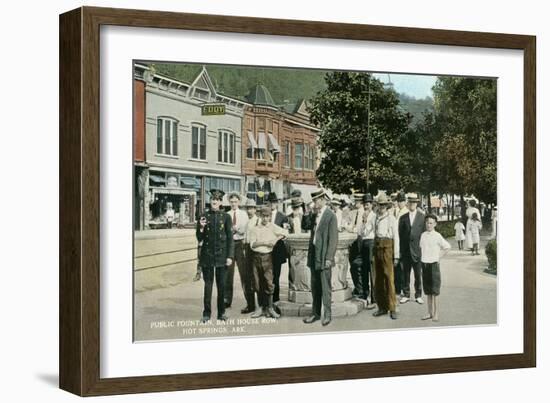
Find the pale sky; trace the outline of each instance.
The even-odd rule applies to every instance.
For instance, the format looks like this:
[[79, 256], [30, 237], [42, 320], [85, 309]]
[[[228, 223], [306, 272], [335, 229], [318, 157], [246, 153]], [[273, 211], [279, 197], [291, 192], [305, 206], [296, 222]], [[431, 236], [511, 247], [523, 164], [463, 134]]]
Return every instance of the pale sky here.
[[375, 73], [374, 76], [387, 84], [390, 80], [393, 84], [395, 89], [398, 93], [403, 93], [418, 99], [422, 99], [428, 96], [434, 98], [431, 89], [437, 78], [436, 76], [421, 75], [401, 74]]

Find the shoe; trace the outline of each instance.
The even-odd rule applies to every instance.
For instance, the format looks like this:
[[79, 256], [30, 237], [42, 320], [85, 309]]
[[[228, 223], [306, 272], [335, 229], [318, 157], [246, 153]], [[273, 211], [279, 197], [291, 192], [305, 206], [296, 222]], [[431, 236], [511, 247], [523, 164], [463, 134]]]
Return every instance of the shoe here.
[[424, 300], [420, 297], [416, 298], [415, 301], [419, 304], [423, 304], [424, 302]]
[[250, 313], [255, 312], [255, 308], [246, 307], [240, 310], [241, 314], [246, 314]]
[[330, 324], [331, 322], [331, 318], [329, 317], [325, 318], [323, 318], [322, 322], [322, 326], [326, 326]]
[[224, 314], [222, 315], [218, 315], [217, 320], [221, 321], [225, 321], [229, 318]]
[[391, 311], [390, 314], [391, 319], [395, 320], [396, 319], [398, 318], [398, 313], [395, 311]]
[[201, 323], [205, 323], [209, 321], [210, 319], [210, 317], [205, 315], [203, 315], [201, 319]]
[[251, 318], [259, 318], [265, 315], [265, 309], [261, 307], [258, 307], [251, 316]]
[[266, 316], [276, 319], [280, 318], [280, 314], [276, 312], [276, 311], [273, 304], [273, 296], [270, 295], [268, 298], [268, 304]]
[[424, 316], [420, 319], [423, 320], [427, 320], [432, 319], [432, 315], [428, 315], [430, 314]]
[[387, 313], [387, 311], [383, 310], [378, 310], [374, 312], [373, 315], [374, 316], [376, 317], [386, 315]]
[[316, 321], [320, 320], [320, 317], [314, 315], [303, 319], [303, 322], [307, 324], [310, 324], [315, 322]]
[[201, 272], [196, 272], [195, 276], [193, 277], [193, 281], [195, 282], [200, 280], [201, 278]]
[[402, 297], [399, 301], [401, 305], [402, 304], [406, 303], [411, 299], [408, 297], [404, 297], [406, 296]]
[[367, 310], [371, 310], [375, 308], [376, 306], [377, 305], [373, 303], [368, 303], [366, 306], [366, 308]]

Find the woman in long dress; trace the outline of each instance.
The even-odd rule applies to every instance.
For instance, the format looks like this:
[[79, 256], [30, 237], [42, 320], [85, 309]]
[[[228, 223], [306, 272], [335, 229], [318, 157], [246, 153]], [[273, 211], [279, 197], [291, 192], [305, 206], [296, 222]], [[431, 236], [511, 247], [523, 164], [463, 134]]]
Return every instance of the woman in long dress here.
[[480, 232], [482, 227], [482, 224], [477, 213], [473, 213], [471, 218], [467, 221], [466, 231], [470, 238], [472, 243], [472, 255], [479, 255]]
[[[473, 214], [477, 214], [478, 219], [481, 215], [479, 209], [475, 207], [476, 203], [474, 199], [469, 201], [469, 206], [466, 211], [466, 216], [469, 221], [473, 215]], [[466, 227], [465, 246], [467, 250], [473, 250], [473, 243], [471, 237], [471, 235], [468, 230], [468, 225], [467, 223]]]

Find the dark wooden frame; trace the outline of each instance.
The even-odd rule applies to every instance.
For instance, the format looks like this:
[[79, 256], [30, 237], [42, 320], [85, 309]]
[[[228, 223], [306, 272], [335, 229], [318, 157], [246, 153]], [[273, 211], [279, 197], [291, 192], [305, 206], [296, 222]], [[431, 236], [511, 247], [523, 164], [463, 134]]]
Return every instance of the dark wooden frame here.
[[[536, 87], [536, 38], [532, 36], [349, 24], [148, 11], [83, 7], [60, 15], [60, 305], [60, 388], [84, 396], [305, 382], [440, 373], [532, 367], [536, 365], [536, 143], [535, 137]], [[99, 227], [100, 158], [99, 139], [99, 71], [99, 38], [101, 25], [112, 25], [327, 38], [524, 50], [524, 195], [524, 351], [520, 354], [512, 354], [403, 361], [250, 370], [225, 372], [182, 374], [120, 378], [100, 378], [99, 257], [100, 234]]]

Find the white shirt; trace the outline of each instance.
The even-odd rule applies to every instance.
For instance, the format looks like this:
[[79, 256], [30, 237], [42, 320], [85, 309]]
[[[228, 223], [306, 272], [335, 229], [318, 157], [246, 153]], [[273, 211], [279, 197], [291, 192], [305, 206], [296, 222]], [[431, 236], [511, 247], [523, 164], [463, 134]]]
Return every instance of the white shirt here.
[[409, 210], [409, 216], [411, 228], [413, 225], [416, 214], [417, 211], [415, 209], [414, 212], [410, 212]]
[[313, 242], [315, 245], [317, 231], [318, 229], [319, 223], [321, 219], [322, 216], [327, 208], [326, 204], [325, 206], [322, 207], [320, 211], [316, 216], [316, 222], [314, 238]]
[[376, 217], [375, 228], [375, 237], [382, 238], [393, 239], [394, 249], [394, 258], [397, 259], [400, 257], [399, 241], [398, 226], [397, 219], [387, 211], [384, 215]]
[[[253, 227], [250, 233], [249, 241], [252, 248], [255, 252], [264, 253], [271, 253], [273, 249], [273, 246], [280, 236], [286, 237], [289, 232], [274, 224], [270, 223], [264, 226], [260, 223], [258, 226]], [[274, 244], [270, 247], [265, 246], [253, 247], [252, 246], [256, 241], [265, 242], [269, 241]]]
[[277, 209], [273, 210], [272, 209], [271, 218], [271, 223], [273, 223], [274, 225], [277, 212]]
[[299, 215], [297, 216], [291, 216], [291, 221], [292, 219], [294, 232], [296, 234], [298, 234], [302, 232], [301, 225], [301, 216]]
[[234, 218], [234, 214], [236, 219], [236, 232], [234, 229], [233, 236], [233, 240], [243, 240], [245, 237], [247, 227], [248, 219], [248, 214], [244, 211], [240, 209], [235, 210], [230, 210], [228, 213], [230, 216], [233, 226]]
[[421, 257], [421, 262], [426, 263], [432, 263], [439, 262], [440, 258], [440, 250], [449, 250], [451, 247], [449, 243], [445, 240], [439, 232], [434, 230], [432, 231], [427, 231], [423, 232], [420, 239]]
[[366, 221], [361, 223], [358, 227], [357, 234], [363, 238], [361, 239], [374, 239], [375, 235], [374, 231], [376, 222], [376, 214], [371, 210], [368, 214]]
[[335, 212], [337, 220], [337, 225], [339, 230], [342, 227], [343, 223], [343, 213], [341, 209], [337, 209]]
[[252, 231], [260, 222], [260, 218], [258, 216], [254, 216], [254, 217], [248, 219], [245, 235], [244, 241], [245, 243], [249, 243], [251, 230]]

